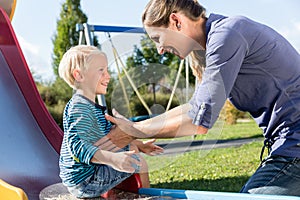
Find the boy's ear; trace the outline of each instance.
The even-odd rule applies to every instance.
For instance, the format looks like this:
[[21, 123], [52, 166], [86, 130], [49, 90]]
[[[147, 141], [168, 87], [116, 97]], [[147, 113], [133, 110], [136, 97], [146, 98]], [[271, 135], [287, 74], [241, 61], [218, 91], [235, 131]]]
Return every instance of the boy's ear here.
[[83, 77], [80, 70], [78, 69], [74, 69], [72, 74], [75, 80], [77, 81], [81, 81], [83, 78]]

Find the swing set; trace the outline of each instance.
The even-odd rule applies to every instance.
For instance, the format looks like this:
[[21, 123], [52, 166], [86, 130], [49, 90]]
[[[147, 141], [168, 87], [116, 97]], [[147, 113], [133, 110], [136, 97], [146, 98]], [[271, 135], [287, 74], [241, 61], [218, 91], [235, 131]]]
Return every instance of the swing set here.
[[[136, 34], [145, 34], [144, 29], [139, 27], [125, 27], [92, 25], [86, 24], [77, 24], [77, 31], [79, 31], [79, 44], [93, 45], [92, 42], [95, 36], [95, 32], [100, 32], [105, 33], [110, 44], [114, 63], [117, 69], [118, 78], [119, 82], [124, 98], [126, 105], [130, 113], [130, 108], [129, 99], [124, 82], [121, 75], [121, 72], [124, 72], [130, 86], [137, 96], [139, 100], [147, 112], [149, 116], [140, 117], [142, 116], [131, 116], [132, 121], [137, 121], [141, 119], [149, 118], [154, 115], [152, 111], [149, 107], [140, 93], [136, 84], [130, 75], [119, 53], [111, 35], [111, 33]], [[174, 99], [180, 78], [181, 73], [185, 65], [185, 103], [189, 100], [190, 85], [189, 84], [189, 68], [188, 61], [189, 60], [185, 59], [180, 61], [180, 62], [175, 81], [172, 87], [172, 89], [165, 111], [168, 111], [171, 107], [172, 100]], [[106, 106], [106, 102], [104, 96], [100, 95], [98, 99], [99, 104]]]

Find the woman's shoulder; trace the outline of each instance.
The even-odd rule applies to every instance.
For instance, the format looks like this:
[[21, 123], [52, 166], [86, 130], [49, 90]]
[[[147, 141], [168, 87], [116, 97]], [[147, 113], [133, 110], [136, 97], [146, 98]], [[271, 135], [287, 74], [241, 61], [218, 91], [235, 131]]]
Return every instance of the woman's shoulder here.
[[232, 28], [236, 29], [240, 27], [244, 28], [243, 29], [247, 28], [248, 25], [254, 25], [258, 26], [262, 25], [247, 17], [242, 15], [226, 16], [221, 15], [217, 14], [211, 14], [208, 19], [208, 23], [209, 23], [215, 28]]

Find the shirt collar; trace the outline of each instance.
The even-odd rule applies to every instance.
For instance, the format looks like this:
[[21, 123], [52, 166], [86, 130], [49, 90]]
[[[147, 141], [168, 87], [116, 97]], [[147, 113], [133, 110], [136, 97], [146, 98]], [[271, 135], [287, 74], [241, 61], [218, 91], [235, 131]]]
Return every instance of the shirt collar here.
[[89, 103], [94, 105], [96, 108], [101, 109], [104, 113], [106, 110], [106, 106], [103, 106], [96, 103], [92, 101], [86, 97], [80, 94], [76, 94], [75, 92], [74, 97], [76, 95], [77, 96], [84, 99], [89, 102]]
[[222, 15], [211, 13], [209, 16], [208, 20], [207, 18], [206, 27], [206, 38], [208, 38], [208, 33], [210, 32], [211, 26], [213, 22], [221, 20], [225, 18], [227, 18], [227, 17]]

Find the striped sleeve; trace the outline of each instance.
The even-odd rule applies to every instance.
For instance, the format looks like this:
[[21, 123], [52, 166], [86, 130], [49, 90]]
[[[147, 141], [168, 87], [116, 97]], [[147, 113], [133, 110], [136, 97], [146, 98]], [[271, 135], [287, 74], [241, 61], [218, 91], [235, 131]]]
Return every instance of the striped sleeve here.
[[78, 162], [89, 164], [93, 156], [98, 149], [99, 148], [94, 146], [88, 139], [88, 134], [91, 133], [92, 128], [93, 124], [93, 118], [92, 113], [89, 108], [86, 104], [76, 104], [73, 109], [70, 109], [69, 117], [67, 120], [68, 125], [65, 134], [67, 134], [67, 147], [72, 155], [73, 159]]

